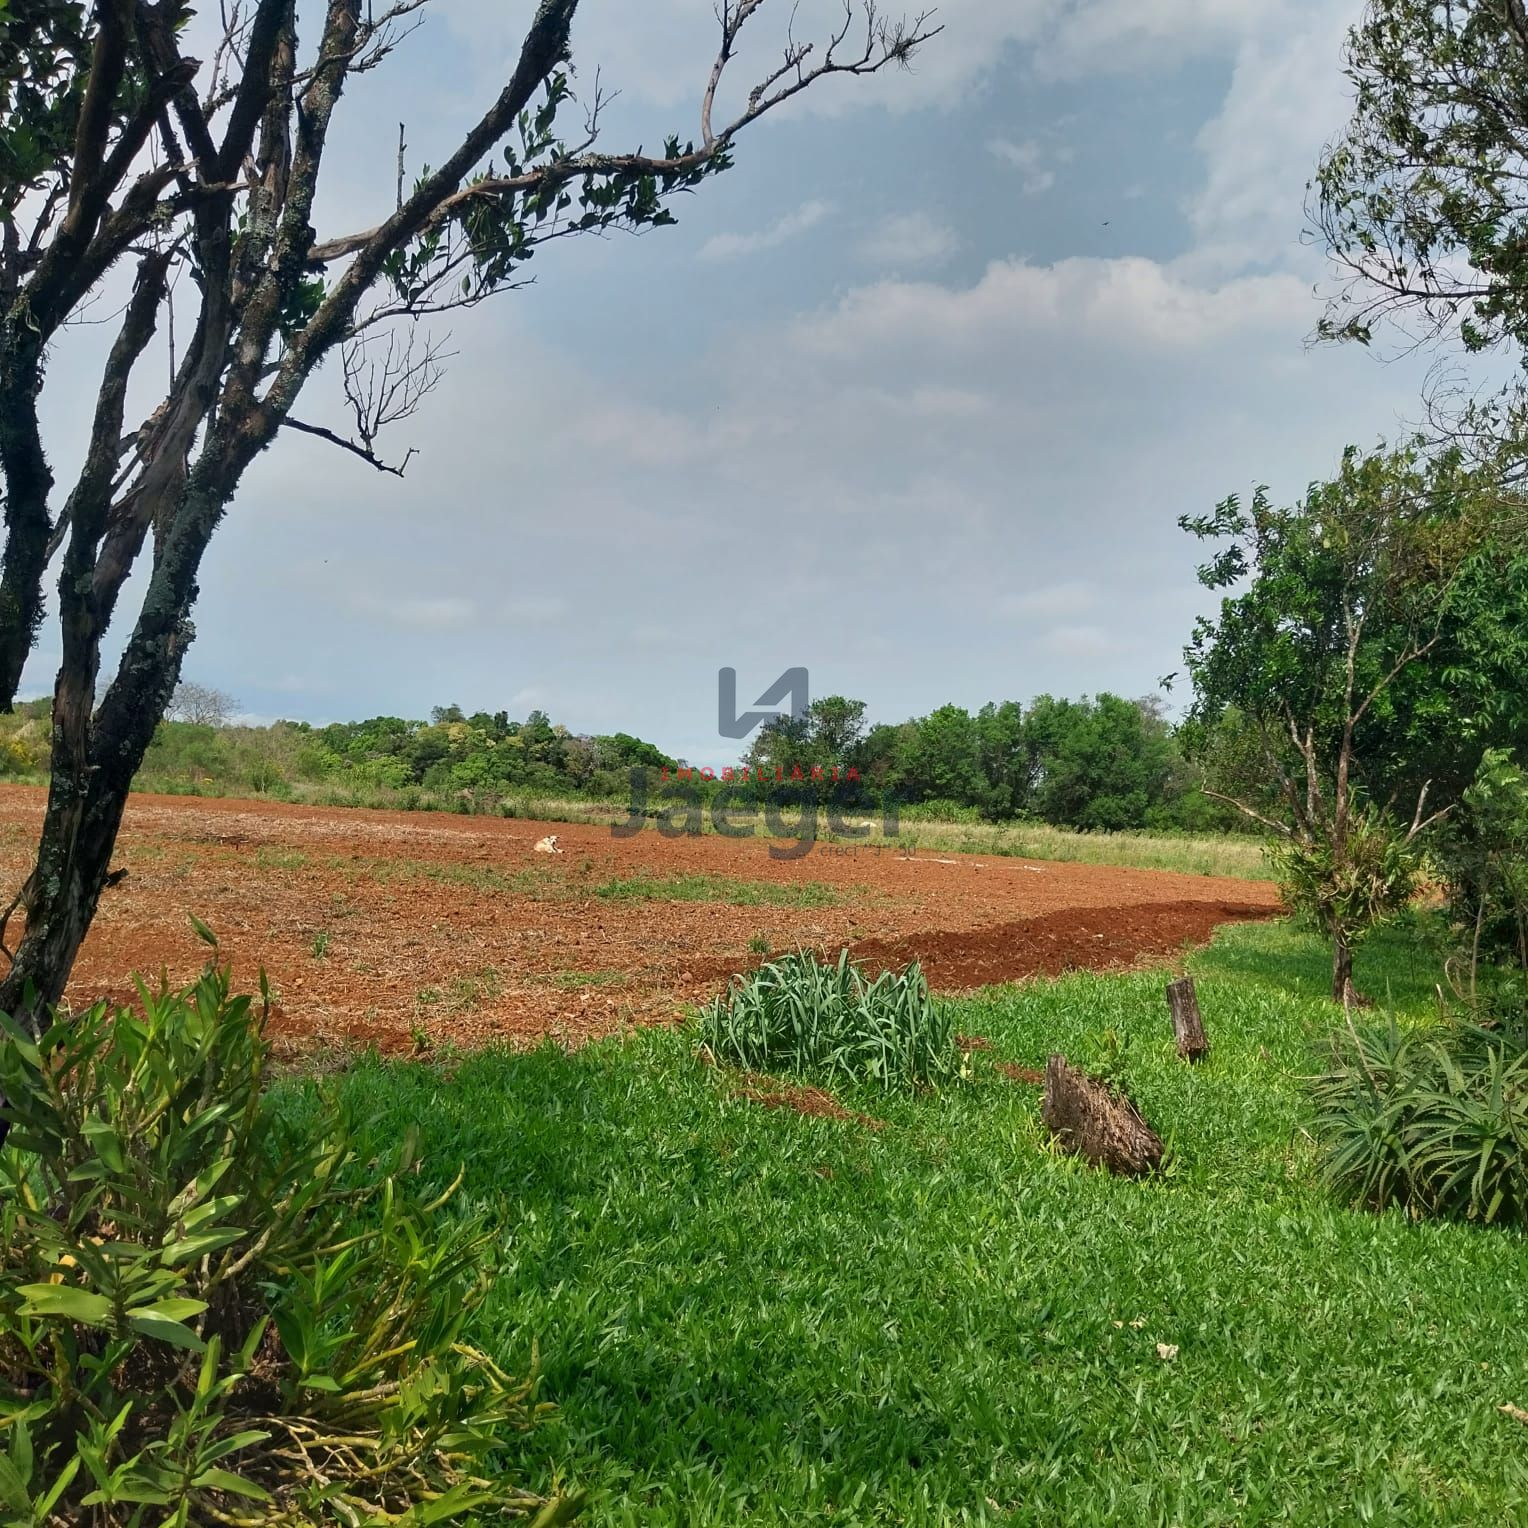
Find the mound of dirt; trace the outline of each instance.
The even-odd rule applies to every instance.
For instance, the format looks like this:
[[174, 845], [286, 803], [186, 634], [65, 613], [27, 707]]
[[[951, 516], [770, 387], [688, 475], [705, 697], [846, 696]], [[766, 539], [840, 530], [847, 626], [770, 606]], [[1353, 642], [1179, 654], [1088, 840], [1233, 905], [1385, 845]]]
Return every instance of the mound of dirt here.
[[874, 1131], [885, 1129], [885, 1123], [872, 1117], [848, 1110], [831, 1095], [815, 1087], [791, 1084], [776, 1078], [757, 1074], [745, 1074], [735, 1090], [735, 1096], [766, 1108], [789, 1110], [807, 1117], [822, 1118], [854, 1123]]
[[1073, 908], [986, 928], [910, 934], [890, 940], [870, 939], [851, 945], [851, 958], [873, 973], [920, 962], [931, 986], [941, 991], [960, 991], [1036, 977], [1058, 976], [1071, 971], [1118, 968], [1139, 963], [1142, 959], [1176, 954], [1188, 944], [1206, 942], [1220, 925], [1231, 922], [1264, 920], [1277, 915], [1278, 909], [1265, 903], [1210, 901], [1170, 901], [1112, 908]]

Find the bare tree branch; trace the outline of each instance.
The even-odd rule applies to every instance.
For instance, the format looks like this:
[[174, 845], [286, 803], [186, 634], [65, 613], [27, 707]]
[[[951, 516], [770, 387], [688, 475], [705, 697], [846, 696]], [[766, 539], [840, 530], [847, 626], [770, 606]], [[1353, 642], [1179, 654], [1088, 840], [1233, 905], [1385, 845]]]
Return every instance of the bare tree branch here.
[[1288, 838], [1292, 836], [1292, 829], [1287, 825], [1268, 817], [1235, 798], [1206, 788], [1203, 793], [1209, 798], [1230, 806], [1250, 819], [1255, 821], [1280, 837]]
[[[838, 52], [851, 29], [857, 0], [845, 0], [846, 21], [817, 65], [805, 69], [813, 45], [792, 43], [787, 49], [787, 62], [752, 89], [744, 111], [720, 130], [713, 128], [714, 105], [741, 29], [768, 0], [727, 0], [722, 14], [723, 41], [702, 101], [702, 145], [689, 152], [672, 156], [576, 154], [510, 177], [487, 177], [442, 199], [417, 231], [438, 226], [473, 198], [552, 190], [587, 176], [612, 176], [636, 174], [675, 175], [693, 171], [716, 159], [745, 128], [828, 75], [869, 76], [894, 65], [906, 65], [919, 47], [941, 34], [943, 27], [930, 25], [935, 12], [926, 10], [910, 22], [890, 23], [881, 17], [873, 0], [865, 5], [866, 41], [861, 52], [845, 60]], [[339, 261], [385, 239], [389, 224], [317, 243], [309, 256], [317, 264]], [[784, 76], [796, 72], [789, 86], [773, 89]]]
[[411, 447], [400, 465], [392, 466], [380, 460], [368, 446], [355, 443], [324, 427], [310, 425], [289, 415], [282, 420], [283, 427], [322, 439], [354, 455], [381, 472], [403, 478], [410, 461], [417, 452]]

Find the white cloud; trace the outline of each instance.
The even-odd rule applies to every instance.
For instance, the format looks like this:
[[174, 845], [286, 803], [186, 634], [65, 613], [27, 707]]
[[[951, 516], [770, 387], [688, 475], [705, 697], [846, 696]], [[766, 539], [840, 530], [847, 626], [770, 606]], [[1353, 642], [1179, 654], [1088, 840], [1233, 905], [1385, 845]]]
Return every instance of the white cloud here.
[[1093, 659], [1106, 657], [1116, 651], [1117, 644], [1104, 628], [1091, 625], [1068, 625], [1056, 627], [1047, 634], [1044, 645], [1051, 652], [1063, 657]]
[[1050, 189], [1055, 184], [1056, 174], [1046, 166], [1046, 154], [1041, 145], [1033, 140], [1018, 142], [999, 136], [989, 141], [987, 150], [1005, 165], [1019, 173], [1023, 190], [1029, 195], [1038, 195]]
[[1262, 28], [1288, 25], [1301, 0], [1269, 0], [1259, 7], [1244, 0], [1075, 0], [1058, 13], [1039, 46], [1040, 64], [1046, 72], [1066, 76], [1138, 72], [1234, 46], [1244, 35]]
[[804, 351], [845, 359], [887, 346], [947, 355], [989, 352], [1005, 338], [1037, 333], [1106, 342], [1117, 348], [1183, 353], [1198, 350], [1241, 332], [1298, 332], [1310, 323], [1310, 294], [1305, 284], [1287, 275], [1259, 275], [1200, 285], [1166, 265], [1136, 256], [1117, 259], [1071, 258], [1048, 266], [1015, 261], [995, 262], [976, 285], [960, 289], [927, 282], [888, 281], [853, 291], [833, 311], [797, 320], [794, 337]]
[[[899, 111], [951, 106], [1016, 60], [1019, 50], [1033, 48], [1033, 65], [1044, 74], [1063, 77], [1124, 73], [1234, 48], [1242, 38], [1266, 26], [1287, 24], [1297, 0], [1270, 0], [1264, 7], [1238, 0], [1023, 0], [940, 0], [935, 20], [944, 30], [917, 54], [908, 70], [891, 69], [871, 79], [825, 80], [786, 109], [833, 113], [876, 107]], [[606, 87], [622, 92], [627, 105], [662, 109], [680, 132], [696, 132], [701, 93], [717, 51], [718, 33], [708, 0], [628, 0], [624, 3], [583, 4], [572, 37], [575, 60], [586, 83], [599, 67]], [[761, 8], [746, 30], [722, 93], [723, 116], [740, 109], [750, 87], [776, 65], [787, 34], [823, 42], [842, 22], [842, 0], [774, 0]], [[485, 81], [506, 79], [524, 35], [531, 7], [498, 0], [442, 0], [441, 15], [460, 43], [470, 47]]]
[[859, 253], [868, 263], [899, 271], [924, 268], [941, 264], [951, 258], [960, 248], [960, 238], [953, 229], [922, 212], [890, 216], [880, 221], [860, 240]]
[[1024, 618], [1057, 618], [1077, 615], [1097, 607], [1100, 597], [1099, 590], [1092, 582], [1073, 580], [1003, 596], [997, 608], [1005, 616]]
[[452, 596], [427, 597], [415, 596], [386, 596], [368, 590], [352, 594], [348, 602], [356, 612], [376, 619], [387, 625], [424, 630], [444, 631], [470, 628], [478, 619], [478, 607], [473, 600]]
[[1205, 179], [1189, 210], [1196, 246], [1193, 261], [1203, 269], [1224, 270], [1312, 263], [1300, 251], [1305, 188], [1313, 174], [1322, 146], [1340, 129], [1350, 109], [1347, 83], [1341, 74], [1342, 39], [1355, 18], [1351, 0], [1312, 0], [1294, 17], [1242, 40], [1229, 89], [1219, 113], [1200, 131], [1196, 142], [1206, 161]]
[[819, 226], [832, 214], [831, 203], [812, 199], [766, 228], [752, 233], [724, 233], [713, 236], [700, 249], [700, 258], [707, 260], [725, 260], [743, 257], [778, 248]]
[[[887, 122], [893, 149], [858, 163], [837, 143], [805, 172], [801, 139], [762, 131], [710, 205], [744, 207], [756, 184], [837, 197], [840, 211], [798, 301], [717, 263], [779, 248], [826, 219], [826, 203], [809, 201], [785, 217], [737, 211], [704, 252], [686, 227], [648, 243], [580, 241], [559, 247], [538, 290], [475, 314], [441, 390], [405, 435], [423, 451], [406, 483], [378, 479], [317, 443], [293, 439], [260, 459], [207, 560], [198, 671], [273, 712], [283, 696], [241, 680], [250, 608], [277, 611], [260, 643], [270, 673], [309, 672], [321, 651], [335, 715], [447, 702], [545, 708], [576, 727], [643, 731], [701, 757], [714, 717], [716, 667], [808, 663], [819, 681], [895, 718], [947, 700], [1142, 688], [1173, 661], [1201, 595], [1175, 518], [1266, 478], [1283, 494], [1330, 468], [1348, 439], [1373, 439], [1415, 396], [1411, 374], [1302, 344], [1316, 317], [1307, 271], [1285, 254], [1316, 147], [1342, 118], [1334, 40], [1356, 0], [943, 0], [948, 32], [903, 75], [814, 94], [820, 110], [962, 108], [990, 74], [1022, 101], [998, 138], [985, 108], [961, 119], [978, 152], [946, 171], [942, 125]], [[877, 208], [863, 192], [873, 172], [898, 185], [909, 143], [932, 145], [912, 170], [945, 175], [951, 209], [995, 182], [994, 155], [1035, 195], [1065, 161], [1064, 124], [1025, 116], [1036, 75], [1107, 74], [1211, 50], [1233, 70], [1223, 108], [1198, 135], [1177, 84], [1143, 86], [1176, 141], [1120, 175], [1156, 199], [1161, 177], [1203, 169], [1202, 189], [1185, 208], [1194, 251], [1178, 259], [1020, 258], [987, 219], [960, 226], [989, 262], [981, 274], [936, 280], [956, 233], [922, 212], [883, 221], [851, 247]], [[707, 0], [587, 0], [576, 40], [586, 95], [597, 61], [625, 96], [610, 124], [611, 148], [687, 127], [715, 45]], [[458, 127], [437, 96], [456, 91], [463, 111], [501, 83], [533, 0], [439, 0], [462, 71], [419, 107], [417, 158]], [[385, 207], [393, 171], [374, 145], [396, 127], [396, 103], [369, 77], [355, 160]], [[769, 0], [738, 81], [767, 68], [792, 0]], [[1064, 173], [1050, 194], [1059, 214], [1081, 195]], [[830, 15], [838, 0], [807, 0], [802, 30]], [[845, 291], [861, 253], [877, 277]], [[698, 317], [692, 295], [701, 284], [722, 294]], [[854, 125], [855, 152], [884, 126]], [[1061, 217], [1046, 248], [1068, 249]]]

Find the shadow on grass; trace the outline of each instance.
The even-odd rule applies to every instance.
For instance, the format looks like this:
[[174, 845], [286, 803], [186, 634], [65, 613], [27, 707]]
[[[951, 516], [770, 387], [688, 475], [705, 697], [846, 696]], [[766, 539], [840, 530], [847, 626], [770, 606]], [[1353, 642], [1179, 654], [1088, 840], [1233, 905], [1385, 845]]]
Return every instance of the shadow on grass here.
[[[1190, 960], [1194, 974], [1203, 977], [1237, 977], [1282, 989], [1297, 998], [1312, 1000], [1328, 999], [1331, 988], [1331, 947], [1317, 934], [1288, 921], [1273, 925], [1229, 927], [1220, 931], [1213, 943]], [[1435, 914], [1412, 913], [1397, 924], [1374, 933], [1360, 946], [1355, 963], [1355, 984], [1382, 1009], [1413, 1013], [1436, 1009], [1436, 985], [1442, 976], [1441, 927]]]

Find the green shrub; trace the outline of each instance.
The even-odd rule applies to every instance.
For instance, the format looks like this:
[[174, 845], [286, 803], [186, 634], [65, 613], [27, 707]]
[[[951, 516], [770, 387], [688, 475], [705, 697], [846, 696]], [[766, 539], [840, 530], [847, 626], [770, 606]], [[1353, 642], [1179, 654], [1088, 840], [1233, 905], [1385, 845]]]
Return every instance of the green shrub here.
[[936, 799], [899, 807], [900, 816], [903, 821], [977, 824], [986, 820], [983, 811], [977, 806], [961, 804], [949, 799]]
[[542, 1414], [533, 1381], [514, 1380], [463, 1341], [464, 1322], [483, 1296], [490, 1239], [478, 1224], [412, 1203], [400, 1183], [411, 1153], [364, 1171], [352, 1158], [345, 1119], [326, 1101], [309, 1127], [282, 1122], [263, 1093], [268, 1058], [263, 1012], [230, 993], [227, 973], [211, 971], [186, 991], [140, 991], [141, 1011], [100, 1007], [60, 1019], [35, 1042], [6, 1018], [0, 1070], [9, 1136], [0, 1161], [0, 1519], [9, 1524], [89, 1523], [104, 1528], [157, 1524], [340, 1525], [461, 1521], [487, 1508], [547, 1524], [569, 1520], [577, 1502], [545, 1503], [490, 1478], [493, 1453]]
[[1338, 937], [1351, 946], [1405, 908], [1416, 890], [1421, 862], [1392, 818], [1368, 805], [1354, 809], [1340, 852], [1327, 837], [1311, 843], [1280, 839], [1269, 849], [1287, 907], [1328, 937]]
[[1521, 1023], [1487, 1025], [1457, 1020], [1419, 1032], [1404, 1032], [1396, 1025], [1349, 1029], [1334, 1038], [1329, 1068], [1312, 1085], [1327, 1178], [1349, 1201], [1376, 1211], [1395, 1206], [1419, 1215], [1492, 1223], [1528, 1224], [1528, 1038]]
[[1456, 985], [1474, 998], [1482, 978], [1520, 988], [1528, 973], [1528, 773], [1504, 750], [1487, 751], [1471, 786], [1464, 793], [1460, 808], [1434, 834], [1433, 859], [1448, 889], [1448, 911], [1456, 932], [1457, 950], [1451, 969]]
[[948, 1007], [932, 1000], [924, 976], [916, 963], [900, 973], [888, 972], [872, 982], [843, 954], [836, 964], [826, 964], [805, 952], [787, 956], [733, 981], [728, 994], [701, 1011], [702, 1038], [719, 1064], [809, 1076], [828, 1082], [866, 1083], [888, 1089], [944, 1085], [961, 1074], [962, 1060]]

